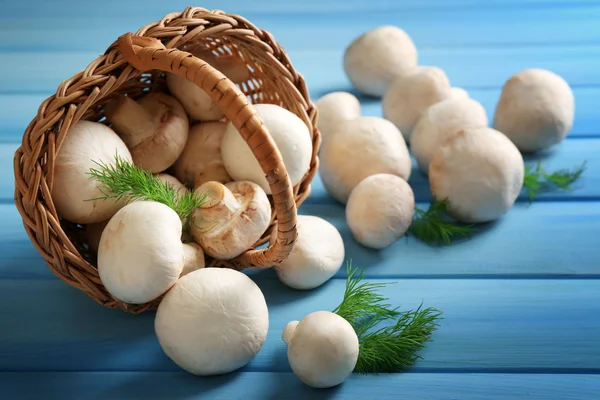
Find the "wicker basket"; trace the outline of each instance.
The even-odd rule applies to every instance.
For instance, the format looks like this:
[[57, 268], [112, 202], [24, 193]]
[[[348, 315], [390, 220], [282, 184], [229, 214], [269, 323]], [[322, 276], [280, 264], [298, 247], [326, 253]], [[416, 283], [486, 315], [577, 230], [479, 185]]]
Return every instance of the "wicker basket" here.
[[[273, 194], [270, 198], [273, 210], [270, 227], [254, 247], [233, 260], [222, 261], [207, 259], [207, 267], [248, 268], [269, 268], [287, 257], [295, 244], [297, 208], [310, 193], [310, 184], [318, 168], [319, 133], [315, 126], [316, 110], [310, 99], [304, 79], [295, 70], [283, 50], [269, 33], [259, 29], [242, 17], [204, 8], [188, 7], [183, 12], [171, 13], [160, 20], [146, 25], [133, 35], [129, 33], [122, 36], [84, 70], [61, 84], [55, 94], [41, 104], [37, 114], [24, 133], [21, 146], [17, 149], [14, 159], [15, 183], [15, 201], [28, 235], [51, 269], [60, 279], [81, 290], [104, 306], [136, 313], [156, 308], [161, 298], [143, 305], [126, 304], [111, 296], [102, 285], [95, 264], [95, 255], [89, 250], [83, 226], [66, 221], [58, 216], [51, 197], [55, 157], [70, 127], [80, 119], [104, 122], [103, 106], [116, 95], [125, 93], [135, 99], [150, 91], [166, 91], [165, 72], [172, 72], [191, 80], [209, 94], [238, 129], [251, 148], [265, 173]], [[312, 135], [313, 151], [310, 170], [298, 185], [292, 187], [279, 151], [253, 107], [253, 103], [277, 104], [291, 111], [304, 121]], [[220, 54], [238, 54], [245, 60], [251, 74], [249, 81], [235, 84], [214, 68], [191, 54], [195, 46], [204, 46]], [[274, 244], [268, 241], [275, 226], [278, 232]]]

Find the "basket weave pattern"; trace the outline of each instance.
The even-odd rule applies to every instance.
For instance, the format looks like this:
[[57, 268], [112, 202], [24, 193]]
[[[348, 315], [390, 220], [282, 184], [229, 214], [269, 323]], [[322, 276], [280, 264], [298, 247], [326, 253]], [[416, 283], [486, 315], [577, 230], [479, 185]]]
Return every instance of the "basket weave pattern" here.
[[[310, 195], [310, 184], [318, 168], [318, 151], [321, 139], [315, 124], [317, 112], [311, 101], [303, 77], [295, 71], [285, 52], [268, 32], [259, 29], [242, 17], [197, 7], [188, 7], [182, 12], [168, 14], [160, 20], [144, 26], [133, 35], [127, 33], [113, 43], [102, 56], [90, 63], [87, 68], [61, 84], [54, 95], [45, 100], [24, 133], [21, 146], [17, 149], [14, 159], [15, 183], [15, 204], [21, 215], [26, 232], [53, 272], [64, 281], [81, 290], [104, 306], [137, 313], [156, 308], [161, 298], [143, 305], [126, 304], [112, 297], [102, 285], [95, 265], [95, 255], [88, 249], [84, 227], [59, 218], [52, 202], [51, 193], [56, 155], [71, 126], [81, 119], [106, 123], [102, 108], [117, 94], [126, 94], [135, 100], [150, 91], [166, 91], [165, 71], [176, 73], [194, 82], [208, 93], [244, 137], [264, 171], [273, 193], [270, 197], [273, 210], [270, 227], [254, 247], [268, 243], [273, 229], [277, 229], [277, 240], [262, 249], [251, 249], [234, 260], [224, 261], [207, 258], [207, 267], [248, 268], [263, 268], [275, 265], [287, 257], [296, 240], [296, 209]], [[251, 104], [260, 103], [277, 104], [291, 111], [304, 121], [312, 135], [313, 151], [310, 170], [298, 185], [292, 187], [279, 151]], [[235, 84], [209, 65], [191, 54], [197, 47], [208, 48], [216, 54], [236, 54], [244, 59], [251, 73], [248, 81]]]

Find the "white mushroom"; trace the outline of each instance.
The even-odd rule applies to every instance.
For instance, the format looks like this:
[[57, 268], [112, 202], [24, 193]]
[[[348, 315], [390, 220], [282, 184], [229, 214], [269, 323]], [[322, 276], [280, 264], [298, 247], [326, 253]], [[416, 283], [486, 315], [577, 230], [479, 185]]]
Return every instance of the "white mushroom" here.
[[337, 314], [326, 311], [317, 311], [307, 315], [300, 321], [292, 321], [288, 323], [283, 332], [282, 338], [288, 347], [287, 353], [289, 363], [293, 371], [302, 382], [314, 388], [326, 388], [336, 386], [340, 384], [351, 375], [356, 365], [359, 354], [359, 341], [356, 333], [350, 323]]
[[468, 98], [470, 97], [468, 92], [464, 89], [459, 87], [451, 87], [451, 92], [450, 96], [454, 98], [458, 97], [459, 98]]
[[175, 177], [169, 174], [165, 173], [156, 174], [156, 176], [162, 181], [173, 188], [175, 192], [177, 197], [180, 198], [185, 195], [189, 191], [187, 187], [180, 181]]
[[212, 180], [196, 188], [196, 192], [206, 194], [206, 203], [193, 211], [189, 229], [194, 240], [201, 245], [205, 253], [217, 259], [231, 259], [236, 257], [253, 246], [269, 227], [271, 215], [271, 206], [265, 193], [258, 185], [248, 181], [237, 181], [228, 183], [224, 185]]
[[183, 243], [183, 251], [184, 265], [180, 276], [186, 275], [194, 271], [205, 267], [205, 259], [204, 252], [201, 246], [196, 243]]
[[51, 193], [53, 203], [59, 215], [73, 223], [89, 224], [108, 220], [122, 207], [127, 203], [125, 198], [120, 199], [90, 200], [101, 198], [109, 189], [89, 176], [90, 168], [99, 168], [95, 162], [106, 164], [109, 168], [115, 166], [115, 154], [125, 161], [132, 161], [131, 155], [125, 144], [113, 130], [100, 123], [80, 120], [70, 128], [59, 149], [55, 161], [53, 185]]
[[[315, 216], [305, 215], [298, 215], [297, 220], [298, 239], [292, 251], [281, 264], [273, 267], [280, 281], [291, 288], [303, 290], [313, 289], [321, 285], [334, 276], [343, 264], [345, 253], [344, 243], [341, 235], [335, 226], [323, 219]], [[275, 239], [277, 233], [275, 229], [272, 234], [271, 241]]]
[[253, 359], [263, 346], [269, 327], [269, 316], [266, 301], [259, 287], [245, 274], [231, 269], [223, 268], [203, 268], [185, 275], [165, 294], [158, 307], [155, 318], [155, 330], [160, 346], [168, 357], [181, 368], [194, 375], [205, 376], [229, 373], [241, 368]]
[[447, 200], [449, 204], [448, 214], [458, 220], [469, 223], [479, 223], [493, 220], [508, 212], [516, 200], [522, 188], [524, 177], [524, 163], [522, 155], [513, 143], [499, 131], [486, 127], [463, 129], [446, 140], [433, 156], [429, 168], [429, 180], [433, 197], [439, 200]]
[[425, 110], [432, 105], [452, 96], [453, 92], [448, 79], [444, 71], [436, 67], [423, 67], [402, 75], [398, 75], [392, 82], [382, 101], [383, 117], [394, 123], [403, 135], [407, 142], [410, 141], [411, 134], [414, 127]]
[[194, 124], [190, 129], [188, 139], [184, 149], [180, 156], [174, 164], [172, 168], [175, 176], [188, 187], [192, 189], [208, 181], [216, 181], [222, 183], [226, 183], [232, 180], [224, 166], [221, 155], [221, 145], [227, 124], [224, 122], [206, 122]]
[[[309, 170], [312, 156], [312, 138], [307, 126], [299, 117], [282, 107], [271, 104], [256, 104], [254, 107], [258, 115], [262, 120], [281, 154], [288, 175], [293, 186], [297, 185]], [[256, 157], [234, 125], [230, 122], [226, 128], [221, 147], [221, 151], [223, 162], [227, 171], [232, 178], [237, 181], [245, 180], [257, 183], [267, 194], [271, 194], [271, 189], [267, 181], [266, 176]]]
[[120, 95], [106, 105], [105, 110], [106, 117], [115, 131], [123, 140], [130, 150], [134, 164], [152, 173], [163, 172], [173, 164], [182, 152], [188, 136], [189, 128], [189, 120], [181, 104], [173, 97], [160, 92], [151, 92], [136, 102], [128, 97]]
[[489, 126], [486, 111], [480, 103], [468, 97], [452, 97], [433, 105], [424, 112], [415, 127], [411, 136], [411, 150], [417, 161], [419, 168], [424, 174], [428, 174], [429, 164], [434, 153], [447, 138], [463, 129]]
[[550, 71], [539, 69], [528, 69], [515, 74], [504, 84], [499, 101], [495, 110], [493, 127], [506, 135], [523, 152], [532, 152], [539, 151], [560, 143], [566, 138], [573, 126], [575, 110], [575, 102], [573, 93], [568, 83], [560, 76]]
[[333, 136], [322, 149], [320, 156], [320, 164], [319, 173], [327, 192], [335, 199], [344, 204], [353, 188], [366, 177], [378, 173], [388, 173], [397, 175], [406, 180], [410, 177], [412, 166], [412, 161], [405, 140], [398, 130], [391, 122], [379, 117], [361, 117], [344, 127], [344, 134]]
[[332, 134], [340, 129], [338, 127], [348, 121], [351, 121], [361, 116], [361, 106], [359, 100], [351, 93], [338, 91], [329, 93], [316, 100], [315, 105], [318, 111], [317, 127], [321, 134], [323, 143], [329, 139]]
[[344, 70], [350, 81], [356, 89], [364, 94], [377, 97], [383, 96], [387, 90], [394, 76], [405, 70], [417, 65], [418, 58], [416, 48], [410, 36], [403, 30], [398, 27], [385, 25], [378, 27], [362, 34], [351, 42], [345, 51], [343, 61]]
[[[187, 270], [195, 269], [199, 266], [185, 265], [184, 246], [181, 241], [182, 225], [179, 217], [175, 211], [162, 203], [138, 200], [130, 203], [118, 211], [110, 220], [103, 231], [98, 248], [98, 270], [100, 278], [107, 291], [120, 300], [127, 303], [140, 304], [152, 301], [166, 292], [179, 278], [185, 266]], [[198, 262], [200, 258], [188, 258], [187, 262]]]
[[351, 193], [346, 206], [346, 218], [349, 229], [357, 242], [367, 247], [375, 249], [382, 249], [391, 245], [401, 238], [408, 230], [412, 222], [415, 206], [414, 194], [409, 184], [403, 179], [395, 175], [387, 174], [375, 174], [366, 178], [357, 185]]
[[[174, 96], [182, 103], [188, 115], [193, 118], [202, 121], [216, 121], [222, 119], [225, 115], [223, 112], [204, 90], [188, 79], [172, 73], [168, 73], [166, 80], [169, 91]], [[250, 73], [243, 59], [232, 55], [217, 57], [211, 52], [203, 49], [191, 52], [196, 56], [202, 59], [222, 73], [235, 83], [241, 82], [249, 79]]]

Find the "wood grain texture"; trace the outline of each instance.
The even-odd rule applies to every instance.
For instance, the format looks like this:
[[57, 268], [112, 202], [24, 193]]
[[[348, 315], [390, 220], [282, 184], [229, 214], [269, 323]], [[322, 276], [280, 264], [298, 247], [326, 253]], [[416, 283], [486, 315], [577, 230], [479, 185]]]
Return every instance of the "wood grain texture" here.
[[[531, 205], [518, 204], [503, 218], [492, 224], [483, 226], [481, 232], [468, 241], [459, 242], [447, 247], [433, 248], [412, 238], [404, 238], [388, 248], [379, 251], [365, 248], [354, 240], [347, 226], [343, 206], [336, 204], [306, 204], [300, 207], [299, 215], [316, 215], [332, 223], [341, 233], [344, 241], [347, 260], [358, 266], [365, 267], [365, 276], [372, 278], [448, 278], [521, 279], [528, 278], [551, 279], [589, 277], [600, 278], [597, 257], [597, 233], [600, 222], [600, 207], [597, 202], [567, 203], [544, 203]], [[13, 205], [0, 205], [0, 218], [3, 222], [3, 227], [0, 231], [0, 279], [56, 279], [27, 237], [16, 209]], [[247, 272], [251, 275], [259, 274], [263, 277], [277, 279], [273, 270]], [[336, 276], [345, 278], [346, 272], [343, 267]], [[578, 231], [578, 240], [572, 240], [574, 230]]]
[[[411, 1], [413, 8], [402, 6], [388, 8], [391, 1], [358, 5], [358, 9], [347, 8], [344, 0], [331, 1], [324, 9], [309, 6], [273, 7], [274, 2], [265, 0], [261, 6], [249, 5], [240, 8], [240, 2], [223, 2], [214, 0], [202, 2], [202, 6], [242, 14], [262, 29], [270, 31], [281, 44], [290, 50], [318, 48], [322, 50], [338, 50], [346, 45], [350, 39], [369, 29], [385, 24], [397, 24], [408, 32], [419, 47], [530, 45], [596, 43], [600, 42], [600, 25], [596, 23], [600, 15], [599, 3], [578, 1], [572, 5], [562, 2], [556, 6], [540, 2], [522, 7], [514, 0], [511, 6], [503, 7], [497, 1], [494, 7], [472, 7], [449, 4], [444, 7], [426, 6], [413, 7], [418, 1]], [[37, 1], [35, 8], [24, 5], [2, 13], [3, 20], [0, 26], [0, 51], [65, 51], [80, 50], [101, 52], [123, 33], [136, 30], [145, 24], [159, 19], [169, 12], [182, 11], [190, 3], [183, 0], [165, 3], [154, 0], [141, 6], [137, 2], [125, 7], [119, 3], [119, 13], [113, 12], [115, 6], [97, 6], [89, 9], [86, 2], [77, 7], [72, 2], [53, 7], [48, 5], [39, 9]], [[444, 2], [436, 0], [438, 6]]]
[[[460, 280], [412, 279], [398, 281], [382, 290], [392, 303], [406, 310], [417, 307], [421, 303], [438, 308], [445, 313], [439, 329], [432, 337], [434, 341], [421, 353], [424, 358], [410, 370], [417, 372], [562, 372], [566, 370], [600, 373], [600, 325], [594, 315], [600, 315], [600, 280]], [[163, 353], [154, 334], [152, 312], [136, 316], [103, 308], [80, 292], [58, 281], [12, 280], [2, 279], [0, 283], [0, 313], [4, 325], [12, 328], [0, 331], [0, 370], [19, 371], [132, 371], [178, 371], [178, 367]], [[269, 331], [263, 349], [242, 371], [265, 371], [290, 372], [281, 332], [288, 321], [301, 318], [312, 311], [333, 309], [342, 299], [345, 280], [335, 279], [313, 291], [294, 291], [273, 280], [254, 276], [255, 280], [263, 292], [269, 305]]]
[[67, 394], [68, 399], [87, 400], [120, 400], [137, 398], [147, 400], [172, 400], [176, 399], [195, 400], [298, 400], [370, 400], [374, 394], [380, 399], [441, 400], [503, 400], [512, 399], [547, 400], [555, 399], [568, 400], [596, 400], [600, 385], [600, 375], [498, 374], [421, 374], [417, 373], [370, 376], [353, 375], [338, 387], [325, 390], [315, 390], [304, 385], [291, 373], [260, 372], [236, 373], [210, 378], [195, 377], [183, 372], [29, 372], [20, 373], [3, 372], [0, 376], [0, 397], [15, 400], [34, 400], [42, 391], [45, 400], [64, 400]]

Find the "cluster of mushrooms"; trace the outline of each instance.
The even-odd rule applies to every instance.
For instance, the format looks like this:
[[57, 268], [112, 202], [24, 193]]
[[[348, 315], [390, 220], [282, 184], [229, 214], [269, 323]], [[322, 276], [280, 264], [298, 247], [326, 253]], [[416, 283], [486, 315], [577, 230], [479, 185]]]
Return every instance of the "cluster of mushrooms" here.
[[415, 159], [419, 172], [427, 176], [433, 198], [448, 201], [448, 214], [460, 222], [483, 223], [499, 218], [511, 208], [522, 189], [524, 177], [524, 160], [522, 154], [539, 151], [562, 142], [572, 128], [575, 108], [573, 92], [565, 80], [553, 72], [542, 69], [526, 69], [510, 77], [503, 86], [491, 126], [485, 108], [462, 88], [452, 86], [445, 72], [436, 66], [419, 65], [416, 47], [409, 35], [398, 26], [385, 25], [366, 32], [354, 39], [345, 50], [343, 61], [344, 70], [354, 89], [364, 96], [381, 99], [382, 117], [362, 116], [359, 99], [351, 92], [339, 91], [326, 94], [315, 102], [319, 112], [318, 126], [323, 137], [323, 144], [320, 151], [320, 175], [327, 192], [346, 207], [347, 224], [355, 239], [364, 246], [379, 249], [389, 246], [407, 233], [414, 216], [414, 194], [408, 182], [412, 171], [412, 155]]
[[[62, 142], [55, 161], [52, 195], [57, 212], [65, 220], [84, 226], [90, 251], [96, 254], [99, 277], [106, 290], [117, 299], [130, 304], [144, 304], [162, 297], [155, 318], [155, 331], [163, 350], [179, 366], [195, 375], [212, 375], [230, 372], [240, 368], [253, 359], [264, 343], [269, 326], [267, 304], [259, 287], [245, 273], [223, 268], [206, 268], [206, 254], [218, 260], [229, 260], [252, 248], [268, 229], [272, 214], [269, 197], [271, 190], [257, 159], [235, 127], [204, 91], [192, 82], [173, 74], [166, 74], [167, 90], [149, 92], [136, 99], [120, 94], [104, 106], [105, 123], [81, 120], [72, 126]], [[345, 255], [343, 238], [332, 224], [316, 216], [300, 215], [298, 219], [298, 242], [284, 263], [275, 267], [277, 275], [284, 284], [296, 289], [313, 289], [330, 279], [342, 266]], [[175, 210], [164, 203], [145, 199], [116, 198], [100, 199], [109, 190], [88, 174], [101, 163], [109, 168], [116, 165], [117, 157], [168, 183], [179, 197], [191, 190], [206, 195], [206, 202], [194, 210], [187, 226]], [[271, 104], [255, 104], [254, 108], [265, 124], [281, 154], [292, 184], [296, 186], [309, 170], [313, 150], [311, 134], [303, 121], [285, 108]], [[213, 53], [200, 49], [192, 52], [236, 82], [248, 80], [249, 72], [243, 60], [232, 56], [216, 57]]]

